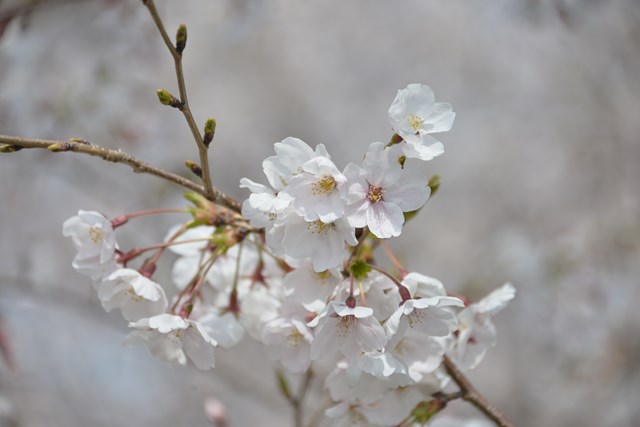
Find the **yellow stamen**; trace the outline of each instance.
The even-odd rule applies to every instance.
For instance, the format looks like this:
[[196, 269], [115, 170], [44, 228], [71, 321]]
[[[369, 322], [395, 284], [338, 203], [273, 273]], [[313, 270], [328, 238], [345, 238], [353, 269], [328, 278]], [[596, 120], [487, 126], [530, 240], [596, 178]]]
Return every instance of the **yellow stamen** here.
[[407, 116], [407, 120], [411, 127], [415, 132], [422, 128], [424, 122], [423, 118], [417, 115], [411, 113]]

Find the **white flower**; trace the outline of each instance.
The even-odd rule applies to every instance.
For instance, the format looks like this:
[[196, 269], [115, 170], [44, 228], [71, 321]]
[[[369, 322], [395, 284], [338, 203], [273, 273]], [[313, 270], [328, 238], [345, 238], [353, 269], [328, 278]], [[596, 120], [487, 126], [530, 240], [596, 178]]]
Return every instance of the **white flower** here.
[[492, 318], [506, 306], [515, 296], [515, 288], [508, 283], [495, 290], [478, 302], [468, 306], [458, 314], [459, 327], [457, 336], [454, 342], [454, 347], [450, 354], [462, 369], [473, 369], [481, 362], [489, 347], [494, 346], [497, 340], [497, 333]]
[[410, 84], [404, 89], [398, 91], [397, 95], [389, 109], [389, 120], [394, 131], [406, 141], [402, 146], [403, 153], [409, 158], [417, 158], [423, 160], [430, 160], [435, 157], [441, 155], [444, 151], [442, 144], [428, 134], [448, 131], [451, 129], [455, 116], [450, 103], [435, 102], [433, 90], [428, 85]]
[[220, 312], [217, 310], [212, 310], [198, 319], [209, 335], [224, 349], [228, 349], [239, 343], [244, 335], [244, 329], [233, 312]]
[[108, 312], [115, 308], [120, 309], [124, 318], [129, 321], [134, 321], [142, 318], [155, 316], [164, 312], [168, 305], [167, 299], [164, 291], [160, 285], [139, 273], [138, 271], [126, 268], [121, 268], [112, 273], [104, 280], [100, 284], [98, 290], [98, 296], [102, 303], [104, 309]]
[[353, 360], [363, 352], [371, 352], [383, 348], [387, 341], [387, 337], [384, 330], [377, 319], [373, 315], [373, 309], [360, 306], [352, 308], [343, 303], [331, 302], [320, 314], [308, 324], [312, 327], [316, 327], [315, 337], [311, 345], [311, 356], [313, 360], [325, 355], [329, 355], [338, 350], [349, 360]]
[[264, 172], [273, 188], [278, 192], [286, 187], [293, 176], [301, 172], [301, 166], [314, 157], [319, 156], [330, 158], [323, 144], [319, 144], [314, 151], [308, 145], [298, 138], [288, 137], [278, 143], [274, 144], [274, 149], [277, 156], [271, 156], [264, 160], [262, 164]]
[[443, 284], [437, 279], [415, 272], [410, 272], [403, 278], [402, 283], [409, 291], [410, 295], [412, 295], [416, 298], [428, 298], [436, 296], [446, 296], [446, 291]]
[[284, 291], [286, 296], [302, 304], [306, 310], [320, 312], [326, 304], [327, 299], [331, 296], [338, 285], [342, 282], [342, 278], [338, 269], [333, 269], [316, 272], [310, 260], [305, 260], [300, 263], [296, 269], [286, 274], [283, 280]]
[[145, 343], [152, 354], [164, 362], [176, 362], [182, 365], [187, 364], [187, 357], [193, 362], [198, 369], [205, 370], [214, 367], [214, 349], [217, 344], [215, 340], [211, 338], [200, 323], [171, 314], [160, 314], [160, 315], [130, 323], [129, 327], [136, 329], [126, 337], [126, 343]]
[[332, 222], [343, 216], [345, 203], [341, 196], [343, 185], [346, 181], [346, 177], [340, 172], [332, 161], [326, 157], [318, 156], [306, 162], [301, 167], [301, 172], [291, 178], [289, 185], [285, 190], [293, 199], [293, 205], [306, 221], [320, 220], [326, 223]]
[[427, 335], [435, 337], [441, 337], [446, 336], [457, 329], [457, 322], [453, 313], [445, 308], [450, 307], [464, 307], [464, 303], [460, 299], [453, 297], [433, 297], [429, 298], [410, 299], [404, 302], [391, 316], [385, 324], [385, 329], [390, 337], [398, 333], [402, 334], [409, 328]]
[[101, 278], [105, 273], [109, 273], [117, 267], [115, 260], [115, 253], [116, 247], [115, 234], [110, 221], [98, 212], [79, 210], [78, 215], [70, 218], [63, 223], [63, 235], [71, 238], [77, 253], [72, 264], [79, 273], [90, 277], [95, 280]]
[[345, 242], [352, 246], [358, 244], [355, 235], [355, 230], [344, 217], [330, 223], [325, 223], [319, 220], [309, 222], [292, 212], [285, 219], [284, 247], [286, 255], [299, 260], [310, 258], [313, 264], [313, 268], [318, 272], [337, 267], [343, 263], [349, 256], [349, 252], [345, 246]]
[[310, 356], [310, 344], [313, 338], [310, 330], [305, 323], [300, 320], [291, 318], [277, 318], [266, 324], [262, 332], [262, 342], [265, 344], [267, 352], [271, 360], [280, 361], [283, 367], [289, 371], [295, 373], [305, 372], [309, 366], [311, 361]]
[[346, 212], [350, 223], [356, 227], [368, 226], [371, 232], [379, 238], [388, 238], [400, 235], [404, 218], [403, 212], [407, 212], [416, 210], [423, 206], [430, 194], [430, 190], [427, 179], [419, 174], [403, 169], [398, 162], [395, 148], [385, 149], [382, 143], [376, 142], [371, 144], [365, 157], [362, 168], [352, 163], [345, 168], [345, 174], [348, 180], [346, 196], [347, 206]]
[[416, 331], [408, 327], [404, 334], [398, 334], [394, 335], [387, 345], [386, 352], [390, 354], [407, 368], [407, 373], [410, 379], [414, 382], [419, 382], [428, 374], [432, 373], [441, 365], [443, 356], [446, 350], [446, 340], [441, 338], [433, 337]]

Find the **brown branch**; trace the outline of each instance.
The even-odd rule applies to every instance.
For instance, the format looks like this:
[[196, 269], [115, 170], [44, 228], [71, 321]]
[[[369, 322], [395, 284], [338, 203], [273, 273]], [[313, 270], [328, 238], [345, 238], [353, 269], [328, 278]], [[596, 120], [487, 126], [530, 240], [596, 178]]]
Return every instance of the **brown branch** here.
[[176, 74], [181, 104], [180, 110], [181, 110], [191, 131], [198, 148], [200, 163], [202, 170], [202, 180], [205, 191], [205, 195], [209, 198], [213, 197], [214, 189], [211, 180], [208, 157], [208, 147], [204, 142], [203, 138], [193, 116], [189, 106], [182, 64], [182, 53], [177, 50], [169, 36], [159, 15], [153, 0], [143, 0], [143, 3], [147, 8], [154, 22], [160, 33], [163, 40], [174, 60]]
[[207, 196], [204, 188], [190, 180], [178, 175], [164, 170], [138, 159], [122, 151], [108, 149], [95, 145], [86, 143], [54, 140], [33, 139], [13, 136], [0, 135], [0, 145], [5, 144], [14, 147], [29, 149], [33, 148], [48, 149], [52, 146], [59, 149], [56, 151], [71, 151], [101, 158], [107, 161], [129, 165], [136, 173], [144, 173], [153, 175], [161, 178], [203, 195], [213, 202], [224, 206], [237, 212], [240, 210], [237, 202], [215, 187], [212, 190], [211, 196]]
[[475, 388], [466, 377], [446, 354], [442, 360], [448, 373], [460, 388], [462, 398], [472, 404], [482, 412], [497, 425], [501, 427], [515, 427], [515, 425], [511, 422], [496, 408], [485, 399]]

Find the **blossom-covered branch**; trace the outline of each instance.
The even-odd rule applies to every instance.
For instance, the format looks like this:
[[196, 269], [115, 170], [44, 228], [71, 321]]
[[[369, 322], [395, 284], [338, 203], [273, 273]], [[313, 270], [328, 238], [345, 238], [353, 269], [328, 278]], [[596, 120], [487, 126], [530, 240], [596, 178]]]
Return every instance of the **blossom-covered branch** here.
[[134, 157], [120, 150], [107, 149], [84, 141], [74, 140], [65, 141], [36, 139], [13, 136], [0, 135], [0, 152], [8, 153], [22, 149], [40, 148], [55, 152], [63, 152], [67, 151], [85, 154], [101, 158], [107, 161], [129, 165], [137, 173], [151, 174], [203, 195], [215, 203], [236, 211], [240, 210], [238, 203], [218, 189], [212, 186], [211, 194], [207, 196], [205, 189], [192, 181], [181, 176], [164, 170]]

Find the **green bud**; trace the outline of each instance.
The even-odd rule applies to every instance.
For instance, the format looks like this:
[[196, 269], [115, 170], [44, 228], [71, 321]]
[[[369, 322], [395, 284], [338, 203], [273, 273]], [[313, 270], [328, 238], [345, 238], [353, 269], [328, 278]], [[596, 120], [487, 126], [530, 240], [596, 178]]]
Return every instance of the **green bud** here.
[[183, 24], [181, 24], [178, 29], [176, 35], [176, 49], [179, 54], [183, 54], [182, 53], [186, 46], [187, 38], [187, 27]]
[[7, 144], [3, 144], [5, 145], [0, 145], [0, 153], [13, 153], [21, 150], [24, 147], [20, 147], [15, 145]]
[[439, 412], [446, 406], [446, 402], [438, 399], [432, 399], [434, 400], [420, 402], [414, 409], [410, 415], [414, 418], [414, 422], [420, 424], [425, 424], [435, 415]]
[[368, 277], [368, 273], [371, 271], [371, 267], [364, 261], [360, 259], [356, 259], [351, 262], [349, 268], [349, 272], [356, 280], [360, 281], [365, 279]]
[[183, 105], [184, 105], [181, 101], [174, 97], [171, 93], [164, 89], [157, 89], [157, 95], [159, 100], [161, 104], [170, 106], [174, 108], [182, 109]]
[[190, 202], [194, 204], [197, 208], [202, 209], [209, 209], [212, 203], [202, 195], [194, 192], [185, 192], [184, 197]]
[[72, 147], [73, 146], [69, 143], [55, 143], [48, 146], [47, 149], [52, 152], [64, 152], [69, 151]]
[[428, 180], [428, 185], [431, 191], [431, 196], [432, 196], [438, 191], [440, 184], [441, 180], [439, 175], [434, 175]]
[[195, 162], [190, 160], [186, 160], [188, 161], [185, 161], [185, 165], [192, 173], [201, 178], [202, 176], [202, 170], [200, 166]]
[[204, 145], [208, 147], [211, 142], [213, 139], [215, 134], [217, 122], [214, 118], [211, 118], [206, 121], [204, 129], [204, 135], [203, 139]]

